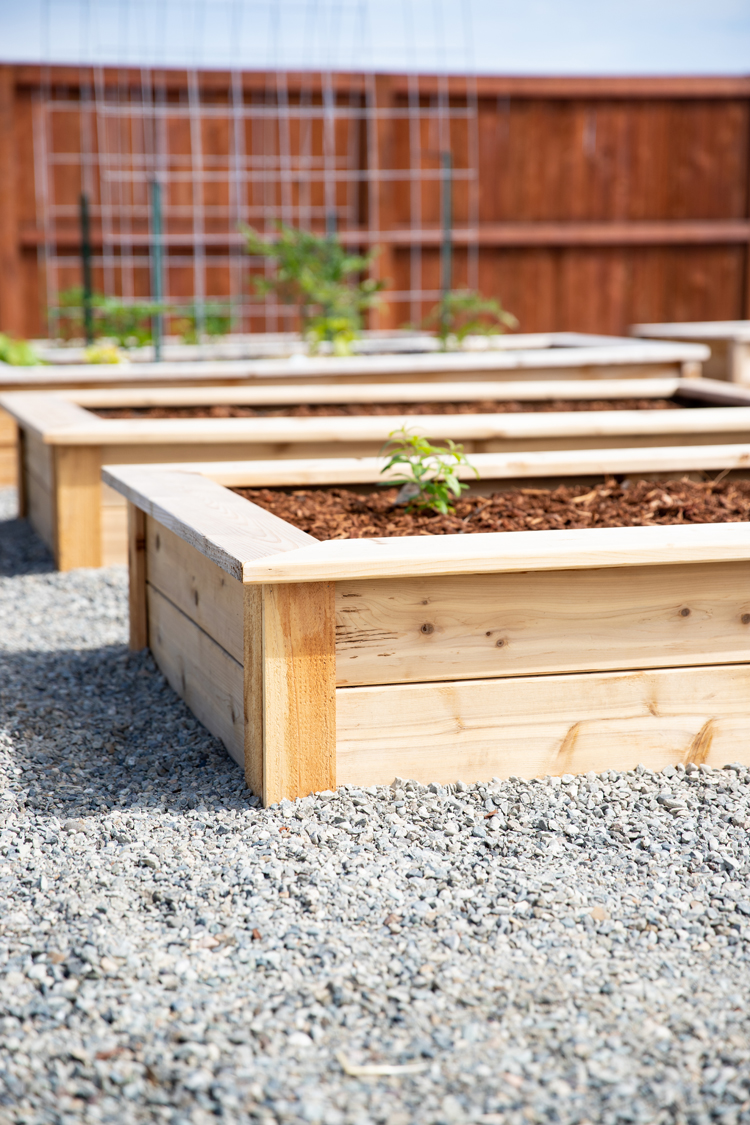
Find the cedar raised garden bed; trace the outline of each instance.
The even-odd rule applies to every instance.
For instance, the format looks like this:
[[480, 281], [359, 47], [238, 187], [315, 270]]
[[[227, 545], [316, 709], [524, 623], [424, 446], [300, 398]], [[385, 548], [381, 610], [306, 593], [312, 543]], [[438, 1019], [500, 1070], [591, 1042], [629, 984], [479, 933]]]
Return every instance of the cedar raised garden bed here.
[[[429, 534], [320, 541], [230, 489], [286, 489], [279, 504], [307, 503], [299, 493], [313, 485], [373, 489], [382, 463], [377, 460], [216, 464], [181, 467], [117, 466], [103, 469], [104, 479], [129, 501], [131, 648], [149, 647], [171, 685], [245, 769], [248, 786], [268, 803], [346, 784], [389, 784], [397, 774], [427, 783], [633, 768], [638, 764], [750, 762], [750, 731], [747, 720], [750, 674], [750, 524], [745, 523], [750, 487], [746, 481], [712, 491], [679, 481], [688, 473], [749, 473], [750, 447], [706, 447], [474, 456], [482, 479], [462, 505], [501, 487], [525, 488], [513, 506], [520, 510], [570, 508], [573, 522], [622, 500], [624, 477], [638, 496], [637, 510], [652, 526], [457, 534]], [[581, 486], [540, 500], [545, 485]], [[664, 526], [671, 506], [683, 522]], [[723, 518], [734, 522], [690, 523], [686, 519]], [[277, 502], [265, 491], [257, 495], [270, 507]]]
[[669, 340], [703, 344], [710, 348], [710, 358], [704, 363], [704, 373], [707, 377], [724, 380], [739, 384], [750, 385], [750, 320], [716, 321], [636, 324], [631, 329], [632, 336], [643, 338]]
[[[139, 362], [108, 366], [63, 362], [58, 366], [15, 368], [0, 364], [0, 393], [16, 391], [178, 386], [185, 387], [211, 386], [357, 383], [473, 381], [681, 377], [698, 377], [710, 350], [700, 345], [642, 341], [573, 333], [551, 333], [493, 337], [477, 341], [478, 350], [444, 353], [428, 352], [427, 346], [436, 347], [434, 338], [416, 337], [414, 354], [403, 353], [358, 355], [350, 358], [296, 355], [290, 358], [258, 360], [206, 359], [178, 362]], [[0, 485], [16, 483], [16, 429], [8, 415], [0, 409]], [[368, 347], [383, 346], [382, 338], [363, 342]], [[410, 342], [397, 338], [393, 348], [405, 346]], [[65, 357], [73, 353], [70, 349], [60, 349]]]
[[[750, 440], [750, 391], [704, 380], [663, 379], [529, 383], [403, 384], [171, 389], [115, 391], [74, 391], [56, 395], [36, 393], [5, 395], [0, 402], [16, 421], [21, 434], [19, 478], [22, 510], [53, 552], [60, 570], [125, 562], [127, 549], [125, 508], [120, 497], [100, 484], [100, 467], [107, 463], [180, 463], [201, 460], [368, 456], [377, 454], [391, 431], [405, 424], [434, 439], [451, 438], [464, 444], [468, 453], [723, 442], [735, 444]], [[233, 407], [238, 412], [255, 410], [258, 417], [112, 417], [112, 413], [216, 411]], [[627, 399], [631, 406], [681, 406], [686, 409], [606, 409], [608, 400]], [[599, 406], [596, 410], [554, 410], [558, 405]], [[460, 413], [441, 413], [452, 402]], [[309, 416], [291, 416], [302, 408]], [[355, 415], [372, 408], [376, 413]], [[390, 413], [379, 413], [390, 403]], [[325, 417], [344, 410], [346, 415]]]

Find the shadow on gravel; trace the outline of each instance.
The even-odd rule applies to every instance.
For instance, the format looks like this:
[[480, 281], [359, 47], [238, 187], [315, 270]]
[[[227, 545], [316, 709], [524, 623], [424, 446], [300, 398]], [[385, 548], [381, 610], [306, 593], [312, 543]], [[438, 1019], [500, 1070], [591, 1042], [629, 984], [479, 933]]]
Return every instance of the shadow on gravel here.
[[18, 519], [0, 520], [0, 577], [10, 577], [28, 574], [48, 573], [55, 570], [53, 557], [48, 549], [26, 520]]
[[[80, 651], [30, 652], [0, 655], [0, 775], [6, 801], [15, 796], [19, 803], [54, 815], [67, 817], [138, 805], [181, 811], [203, 805], [208, 810], [229, 807], [241, 808], [255, 803], [245, 785], [242, 772], [220, 743], [194, 717], [165, 681], [148, 653], [130, 654], [120, 645]], [[3, 729], [10, 740], [1, 739]]]

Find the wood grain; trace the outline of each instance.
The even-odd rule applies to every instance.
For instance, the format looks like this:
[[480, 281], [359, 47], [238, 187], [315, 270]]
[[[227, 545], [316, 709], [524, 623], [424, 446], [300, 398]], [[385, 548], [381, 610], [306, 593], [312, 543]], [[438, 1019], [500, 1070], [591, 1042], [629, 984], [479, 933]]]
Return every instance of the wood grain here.
[[[277, 406], [307, 404], [361, 404], [398, 402], [447, 401], [472, 401], [492, 399], [509, 402], [521, 396], [524, 400], [614, 398], [633, 397], [633, 386], [631, 380], [602, 380], [593, 386], [591, 380], [563, 380], [516, 383], [512, 382], [475, 382], [462, 380], [459, 386], [441, 383], [426, 389], [424, 383], [374, 384], [326, 384], [308, 385], [184, 387], [76, 390], [60, 392], [66, 399], [86, 408], [213, 405]], [[680, 390], [680, 381], [672, 377], [659, 380], [642, 380], [638, 386], [638, 397], [669, 398]]]
[[198, 720], [223, 742], [231, 756], [240, 764], [244, 764], [243, 668], [237, 661], [157, 590], [148, 585], [149, 644], [157, 664], [174, 690], [183, 698]]
[[678, 565], [425, 578], [336, 583], [336, 680], [338, 686], [444, 680], [728, 662], [750, 661], [750, 565], [746, 562]]
[[54, 497], [51, 490], [41, 485], [35, 476], [27, 474], [24, 479], [27, 510], [26, 514], [30, 524], [54, 556], [55, 547]]
[[146, 543], [146, 515], [132, 504], [128, 504], [127, 516], [128, 528], [129, 619], [129, 646], [131, 651], [140, 651], [148, 646], [147, 564]]
[[100, 453], [97, 447], [82, 448], [61, 446], [54, 450], [54, 477], [55, 481], [54, 504], [54, 544], [56, 564], [61, 571], [79, 567], [100, 567], [102, 553], [100, 487]]
[[244, 759], [246, 783], [251, 792], [263, 798], [264, 789], [264, 678], [263, 655], [264, 651], [263, 630], [263, 589], [257, 586], [245, 586], [243, 599], [244, 679], [245, 752]]
[[147, 526], [145, 544], [149, 582], [227, 651], [239, 664], [244, 662], [243, 625], [243, 585], [206, 556], [166, 527], [149, 518]]
[[524, 777], [634, 769], [640, 762], [655, 771], [669, 764], [692, 761], [718, 767], [736, 760], [750, 765], [750, 733], [747, 722], [747, 700], [750, 689], [750, 664], [681, 669], [536, 677], [336, 689], [338, 783], [358, 785], [390, 784], [396, 775], [423, 782], [479, 781], [514, 775]]
[[137, 467], [103, 467], [102, 478], [104, 482], [217, 564], [228, 573], [242, 580], [245, 561], [261, 558], [316, 542], [312, 537], [225, 489], [197, 471], [178, 472]]
[[332, 582], [282, 586], [264, 586], [263, 594], [263, 802], [269, 804], [336, 787], [335, 662], [334, 589]]

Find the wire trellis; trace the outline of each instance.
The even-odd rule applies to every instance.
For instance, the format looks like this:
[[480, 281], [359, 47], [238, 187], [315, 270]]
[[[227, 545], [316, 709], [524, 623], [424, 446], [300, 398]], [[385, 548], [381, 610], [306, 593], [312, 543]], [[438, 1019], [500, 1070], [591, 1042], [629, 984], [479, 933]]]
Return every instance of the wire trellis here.
[[[272, 296], [256, 298], [249, 279], [270, 267], [245, 255], [242, 228], [245, 224], [269, 235], [279, 222], [337, 236], [354, 250], [380, 249], [373, 270], [389, 282], [384, 307], [371, 316], [371, 327], [395, 327], [406, 320], [417, 324], [439, 297], [440, 188], [444, 153], [451, 156], [455, 225], [463, 228], [456, 282], [476, 289], [478, 272], [478, 118], [475, 79], [448, 75], [351, 73], [339, 68], [315, 71], [217, 71], [80, 66], [77, 80], [58, 84], [51, 69], [37, 96], [33, 117], [37, 210], [48, 308], [55, 309], [61, 292], [81, 282], [77, 225], [80, 192], [87, 193], [91, 218], [95, 289], [130, 302], [150, 297], [150, 254], [152, 247], [151, 182], [161, 184], [164, 301], [172, 308], [200, 310], [213, 304], [231, 307], [234, 331], [279, 331], [295, 327], [289, 308]], [[317, 4], [310, 0], [304, 14], [308, 23], [315, 19]], [[440, 3], [435, 0], [437, 36], [441, 37]], [[201, 9], [194, 31], [197, 36], [207, 14]], [[366, 7], [360, 4], [363, 36], [366, 32]]]

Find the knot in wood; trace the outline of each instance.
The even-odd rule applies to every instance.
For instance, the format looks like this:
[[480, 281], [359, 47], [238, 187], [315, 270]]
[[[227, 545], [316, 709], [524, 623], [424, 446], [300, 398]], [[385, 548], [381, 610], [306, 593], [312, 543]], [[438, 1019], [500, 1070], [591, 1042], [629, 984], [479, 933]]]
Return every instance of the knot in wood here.
[[434, 626], [430, 623], [424, 623], [421, 627], [421, 633], [428, 635], [434, 633]]

